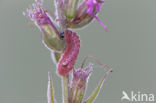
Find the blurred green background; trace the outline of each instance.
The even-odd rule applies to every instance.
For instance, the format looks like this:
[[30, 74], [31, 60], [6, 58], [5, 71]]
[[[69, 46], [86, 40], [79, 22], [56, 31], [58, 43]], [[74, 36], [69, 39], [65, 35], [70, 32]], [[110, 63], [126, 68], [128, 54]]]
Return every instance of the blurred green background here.
[[[122, 92], [123, 90], [128, 92], [132, 91], [146, 93], [152, 93], [156, 95], [156, 49], [156, 0], [106, 0], [105, 4], [102, 8], [101, 12], [98, 16], [108, 26], [109, 32], [106, 33], [99, 23], [95, 20], [88, 26], [83, 29], [77, 31], [81, 38], [82, 44], [79, 57], [76, 64], [77, 69], [80, 65], [83, 58], [88, 55], [97, 57], [101, 61], [107, 64], [113, 68], [114, 72], [109, 76], [104, 84], [98, 97], [95, 103], [121, 103]], [[50, 52], [45, 48], [41, 42], [40, 31], [35, 27], [29, 27], [27, 23], [31, 21], [22, 15], [22, 11], [25, 11], [29, 4], [31, 4], [35, 1], [31, 0], [0, 0], [0, 103], [47, 103], [46, 99], [47, 79], [47, 75], [48, 71], [52, 72], [53, 79], [55, 90], [55, 96], [58, 102], [56, 103], [61, 103], [61, 86], [60, 77], [57, 76], [55, 72], [55, 66], [52, 62], [50, 56]], [[88, 89], [86, 93], [87, 98], [91, 92], [95, 87], [100, 79], [103, 75], [104, 69], [100, 67], [95, 63], [95, 68], [93, 73], [89, 81]], [[48, 9], [49, 11], [53, 11], [54, 9], [52, 0], [44, 0], [44, 7]]]

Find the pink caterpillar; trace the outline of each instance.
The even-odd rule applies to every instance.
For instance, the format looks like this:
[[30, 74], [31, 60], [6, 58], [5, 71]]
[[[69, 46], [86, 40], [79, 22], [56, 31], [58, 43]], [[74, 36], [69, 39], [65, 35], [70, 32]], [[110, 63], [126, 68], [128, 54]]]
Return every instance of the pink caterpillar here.
[[63, 52], [62, 56], [59, 61], [57, 67], [57, 71], [59, 75], [64, 76], [68, 74], [74, 67], [75, 62], [79, 53], [80, 43], [79, 37], [80, 36], [76, 35], [76, 33], [69, 30], [66, 30], [65, 33], [65, 37], [66, 45], [64, 53]]

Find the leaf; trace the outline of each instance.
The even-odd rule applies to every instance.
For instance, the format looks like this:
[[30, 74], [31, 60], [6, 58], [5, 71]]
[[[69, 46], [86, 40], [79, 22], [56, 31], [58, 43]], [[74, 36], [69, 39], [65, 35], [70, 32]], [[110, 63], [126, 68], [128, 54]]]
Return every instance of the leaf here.
[[53, 86], [52, 81], [52, 77], [50, 72], [48, 72], [48, 82], [47, 95], [47, 99], [48, 103], [55, 103], [55, 99], [53, 94], [54, 94]]
[[104, 76], [101, 80], [97, 86], [97, 87], [90, 96], [84, 103], [91, 103], [95, 100], [98, 95], [100, 91], [100, 89], [102, 86], [102, 85], [109, 73], [110, 72], [106, 72], [104, 75]]

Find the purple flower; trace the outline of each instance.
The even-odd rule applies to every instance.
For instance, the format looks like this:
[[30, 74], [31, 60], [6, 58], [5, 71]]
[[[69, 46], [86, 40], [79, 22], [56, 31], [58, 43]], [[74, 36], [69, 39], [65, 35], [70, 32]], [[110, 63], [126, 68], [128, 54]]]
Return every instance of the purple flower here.
[[100, 2], [96, 0], [88, 0], [86, 1], [87, 9], [87, 13], [94, 17], [100, 24], [104, 27], [105, 31], [108, 31], [107, 26], [94, 14], [93, 9], [95, 8], [97, 12], [99, 12], [101, 8], [101, 4], [105, 1], [100, 1]]
[[73, 70], [73, 75], [72, 84], [70, 88], [70, 94], [69, 99], [70, 103], [82, 103], [82, 99], [83, 99], [86, 88], [86, 86], [89, 75], [91, 75], [91, 73], [93, 70], [93, 64], [90, 64], [84, 68], [74, 69]]
[[[100, 90], [100, 86], [101, 87], [103, 82], [109, 74], [109, 72], [112, 72], [112, 69], [108, 66], [105, 64], [103, 64], [94, 57], [86, 57], [83, 61], [81, 67], [78, 69], [73, 69], [73, 75], [72, 84], [70, 88], [70, 99], [69, 99], [71, 103], [82, 103], [81, 101], [83, 100], [84, 94], [86, 90], [88, 82], [89, 77], [92, 73], [93, 69], [93, 64], [90, 63], [88, 66], [84, 67], [83, 67], [85, 62], [87, 58], [90, 58], [96, 60], [97, 63], [102, 66], [106, 67], [107, 71], [104, 74], [104, 76], [97, 87], [97, 89], [95, 89], [91, 97], [91, 98], [95, 98], [90, 100], [90, 96], [87, 100], [87, 101], [91, 101], [95, 99], [96, 95], [97, 95], [99, 90]], [[93, 103], [91, 102], [82, 102], [85, 103]]]
[[33, 9], [32, 10], [31, 6], [29, 10], [28, 8], [26, 12], [23, 12], [23, 15], [29, 18], [39, 27], [41, 28], [39, 29], [43, 29], [43, 26], [47, 24], [48, 24], [48, 26], [55, 29], [56, 32], [56, 27], [54, 25], [51, 20], [51, 18], [47, 12], [48, 11], [44, 9], [43, 6], [43, 1], [41, 0], [42, 1], [36, 0], [35, 1], [34, 5], [33, 3], [32, 5]]
[[57, 26], [54, 20], [52, 20], [52, 19], [48, 13], [46, 9], [43, 8], [43, 1], [35, 0], [35, 3], [31, 5], [33, 6], [29, 8], [31, 9], [27, 9], [27, 11], [22, 13], [24, 14], [24, 15], [32, 20], [41, 31], [42, 33], [42, 37], [41, 35], [43, 43], [50, 51], [53, 50], [56, 52], [60, 53], [61, 52], [64, 50], [65, 43], [64, 40], [62, 40], [60, 36], [60, 32], [58, 26], [58, 24]]
[[[73, 74], [73, 82], [87, 81], [86, 80], [93, 70], [93, 64], [90, 64], [84, 68], [76, 69], [74, 69]], [[75, 84], [76, 83], [74, 83], [74, 84]]]
[[46, 10], [42, 7], [43, 3], [43, 1], [35, 0], [35, 2], [33, 5], [32, 3], [33, 9], [27, 9], [26, 14], [24, 11], [23, 14], [28, 17], [33, 21], [39, 25], [47, 24], [49, 22], [49, 18], [46, 13]]

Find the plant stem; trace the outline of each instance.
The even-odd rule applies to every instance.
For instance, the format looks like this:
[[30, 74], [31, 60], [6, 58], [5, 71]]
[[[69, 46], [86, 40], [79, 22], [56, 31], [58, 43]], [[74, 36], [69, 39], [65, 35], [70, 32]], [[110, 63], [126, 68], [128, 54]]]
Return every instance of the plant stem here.
[[70, 94], [68, 94], [69, 90], [68, 92], [69, 88], [69, 84], [68, 86], [69, 82], [69, 75], [67, 75], [63, 77], [63, 87], [64, 99], [63, 97], [64, 103], [69, 103], [68, 99], [68, 95]]

